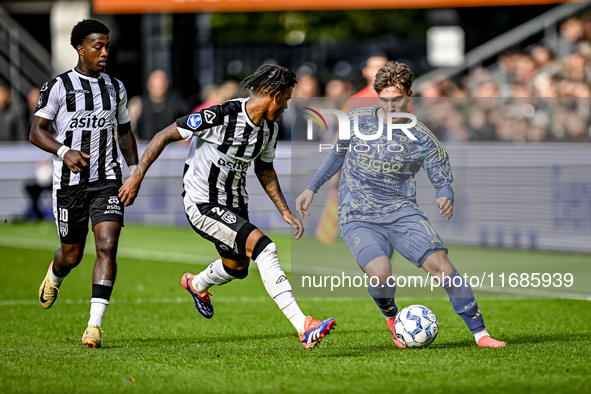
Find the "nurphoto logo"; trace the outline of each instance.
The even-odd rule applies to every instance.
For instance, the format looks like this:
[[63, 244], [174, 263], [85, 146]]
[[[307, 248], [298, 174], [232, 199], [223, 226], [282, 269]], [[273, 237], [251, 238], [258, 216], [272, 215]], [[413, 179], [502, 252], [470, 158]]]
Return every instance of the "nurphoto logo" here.
[[[322, 114], [330, 114], [335, 115], [337, 119], [339, 138], [341, 140], [349, 140], [351, 137], [351, 126], [349, 116], [344, 112], [340, 110], [328, 109], [322, 109], [318, 111], [308, 107], [303, 107], [311, 112], [305, 114], [312, 118], [307, 119], [307, 140], [313, 140], [313, 130], [314, 120], [320, 127], [321, 131], [328, 130], [328, 125]], [[388, 140], [392, 140], [392, 131], [396, 129], [400, 130], [411, 140], [415, 141], [418, 139], [408, 130], [415, 126], [417, 122], [416, 116], [410, 113], [388, 112], [386, 118], [386, 131]], [[379, 121], [378, 131], [374, 134], [364, 134], [360, 133], [359, 128], [358, 114], [354, 112], [353, 119], [353, 129], [355, 136], [362, 140], [371, 141], [379, 138], [383, 135], [384, 123], [383, 114], [381, 111], [378, 116]], [[394, 123], [393, 119], [406, 119], [410, 121], [403, 123]]]

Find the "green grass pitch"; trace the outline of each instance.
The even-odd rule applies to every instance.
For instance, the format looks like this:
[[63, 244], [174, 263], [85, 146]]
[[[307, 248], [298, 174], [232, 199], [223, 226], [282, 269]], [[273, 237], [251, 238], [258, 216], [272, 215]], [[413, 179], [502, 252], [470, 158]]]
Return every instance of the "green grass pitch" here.
[[[216, 315], [208, 321], [195, 311], [190, 297], [179, 283], [183, 273], [199, 271], [215, 258], [215, 248], [188, 229], [130, 226], [124, 229], [120, 245], [118, 278], [104, 322], [103, 348], [95, 350], [81, 346], [80, 340], [88, 318], [94, 243], [89, 241], [85, 258], [64, 282], [56, 304], [49, 310], [43, 310], [37, 300], [38, 288], [58, 243], [53, 223], [0, 225], [0, 392], [200, 392], [341, 392], [591, 392], [591, 304], [588, 300], [533, 298], [509, 299], [479, 297], [479, 304], [490, 332], [509, 344], [503, 349], [480, 349], [446, 298], [398, 299], [399, 306], [422, 302], [434, 311], [440, 321], [440, 333], [435, 342], [427, 349], [397, 349], [392, 342], [384, 320], [370, 298], [299, 298], [303, 312], [319, 318], [335, 317], [339, 325], [319, 346], [310, 351], [303, 348], [292, 327], [266, 293], [257, 271], [253, 269], [247, 279], [212, 289]], [[503, 262], [518, 252], [520, 258], [547, 263], [549, 258], [558, 264], [591, 268], [591, 256], [490, 250], [454, 247], [453, 261], [460, 267], [472, 260]], [[289, 267], [291, 262], [289, 237], [274, 235], [280, 258]]]

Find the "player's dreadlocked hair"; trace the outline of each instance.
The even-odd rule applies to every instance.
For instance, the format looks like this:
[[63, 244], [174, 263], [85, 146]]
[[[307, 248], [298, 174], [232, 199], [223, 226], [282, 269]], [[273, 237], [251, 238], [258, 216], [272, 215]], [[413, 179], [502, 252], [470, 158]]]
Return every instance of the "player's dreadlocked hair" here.
[[108, 35], [110, 32], [109, 28], [102, 22], [98, 20], [94, 19], [86, 19], [77, 23], [72, 29], [70, 43], [76, 50], [77, 46], [82, 44], [85, 38], [91, 34], [95, 33]]
[[406, 64], [393, 61], [389, 61], [377, 72], [373, 87], [378, 94], [387, 87], [395, 86], [406, 92], [410, 91], [414, 78], [414, 76], [412, 72]]
[[274, 94], [277, 92], [282, 91], [290, 87], [294, 87], [297, 82], [296, 79], [296, 75], [292, 70], [276, 65], [267, 64], [261, 66], [250, 76], [244, 79], [242, 82], [244, 89], [250, 89], [253, 93]]

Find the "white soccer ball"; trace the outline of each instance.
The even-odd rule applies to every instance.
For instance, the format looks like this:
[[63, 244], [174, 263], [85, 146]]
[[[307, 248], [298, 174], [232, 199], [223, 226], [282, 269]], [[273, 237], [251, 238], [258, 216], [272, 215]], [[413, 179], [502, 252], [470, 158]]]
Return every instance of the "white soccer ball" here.
[[394, 328], [395, 328], [395, 333], [399, 341], [408, 348], [416, 348], [425, 347], [431, 344], [435, 339], [438, 333], [439, 328], [438, 321], [434, 313], [428, 308], [422, 305], [411, 305], [402, 309], [396, 317]]

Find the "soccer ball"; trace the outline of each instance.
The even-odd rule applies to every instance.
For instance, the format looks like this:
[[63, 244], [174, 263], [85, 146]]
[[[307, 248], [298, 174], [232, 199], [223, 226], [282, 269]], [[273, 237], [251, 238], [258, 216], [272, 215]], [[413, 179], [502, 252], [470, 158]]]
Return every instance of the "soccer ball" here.
[[417, 348], [429, 346], [435, 339], [438, 333], [439, 328], [438, 321], [434, 313], [428, 308], [422, 305], [411, 305], [402, 309], [396, 317], [394, 328], [398, 340], [404, 345], [409, 348]]

